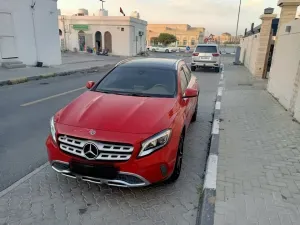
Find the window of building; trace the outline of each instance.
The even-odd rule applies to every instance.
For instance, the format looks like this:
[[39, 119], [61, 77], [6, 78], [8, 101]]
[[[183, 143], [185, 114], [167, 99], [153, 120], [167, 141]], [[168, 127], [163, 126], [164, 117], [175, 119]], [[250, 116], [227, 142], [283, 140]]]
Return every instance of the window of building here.
[[121, 31], [124, 31], [124, 28], [122, 26]]
[[183, 45], [186, 46], [187, 44], [187, 40], [183, 40]]
[[191, 40], [191, 44], [192, 46], [195, 45], [195, 40]]

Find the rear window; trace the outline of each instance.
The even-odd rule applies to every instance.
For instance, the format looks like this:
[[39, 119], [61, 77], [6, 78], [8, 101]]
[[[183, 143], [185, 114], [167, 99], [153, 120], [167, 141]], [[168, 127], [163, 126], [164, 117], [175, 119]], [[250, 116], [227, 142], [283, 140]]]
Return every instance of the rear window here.
[[216, 53], [217, 51], [217, 47], [215, 46], [197, 46], [196, 50], [195, 51], [195, 52], [206, 53]]
[[123, 67], [121, 66], [116, 68], [107, 75], [99, 84], [94, 90], [96, 91], [115, 94], [128, 95], [140, 96], [153, 97], [173, 97], [176, 93], [177, 88], [176, 83], [176, 71], [170, 70], [152, 68], [142, 67]]

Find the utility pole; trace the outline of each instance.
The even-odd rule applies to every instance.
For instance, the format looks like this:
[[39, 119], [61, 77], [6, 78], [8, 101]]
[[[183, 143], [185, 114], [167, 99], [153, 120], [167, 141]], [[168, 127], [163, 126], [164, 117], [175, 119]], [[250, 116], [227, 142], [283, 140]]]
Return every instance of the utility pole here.
[[106, 1], [102, 0], [98, 0], [101, 2], [102, 2], [102, 12], [104, 8], [103, 3]]
[[177, 40], [177, 27], [176, 25], [175, 30], [176, 43], [175, 47], [177, 48], [178, 45]]
[[238, 32], [239, 24], [240, 16], [241, 4], [241, 0], [240, 0], [239, 5], [238, 15], [236, 29], [236, 49], [237, 47], [237, 42]]
[[239, 56], [240, 58], [240, 49], [238, 49], [238, 32], [239, 22], [240, 16], [241, 4], [241, 0], [240, 0], [239, 5], [238, 15], [236, 29], [236, 35], [235, 39], [236, 37], [235, 43], [236, 41], [235, 45], [236, 43], [235, 52], [235, 60], [233, 64], [236, 65], [240, 65]]

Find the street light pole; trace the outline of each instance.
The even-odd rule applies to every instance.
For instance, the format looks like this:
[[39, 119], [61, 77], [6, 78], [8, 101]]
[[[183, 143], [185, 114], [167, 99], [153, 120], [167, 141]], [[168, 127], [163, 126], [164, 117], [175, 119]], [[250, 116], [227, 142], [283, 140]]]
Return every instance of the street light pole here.
[[237, 40], [238, 32], [239, 24], [240, 16], [241, 4], [241, 0], [240, 0], [239, 5], [238, 15], [237, 19], [236, 32], [236, 49], [237, 47]]

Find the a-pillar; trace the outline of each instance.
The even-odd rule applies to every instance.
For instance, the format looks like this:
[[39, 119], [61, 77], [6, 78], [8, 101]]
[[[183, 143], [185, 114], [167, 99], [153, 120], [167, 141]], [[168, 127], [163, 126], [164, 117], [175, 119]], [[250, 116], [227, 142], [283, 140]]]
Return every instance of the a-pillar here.
[[278, 15], [274, 14], [262, 14], [260, 18], [262, 21], [259, 40], [259, 45], [256, 59], [254, 76], [262, 78], [265, 72], [265, 69], [267, 64], [269, 47], [270, 41], [272, 34], [271, 30], [272, 26], [272, 20]]
[[[295, 20], [296, 15], [297, 11], [297, 8], [300, 4], [300, 0], [279, 0], [278, 2], [278, 6], [281, 7], [280, 19], [279, 22], [278, 27], [278, 31], [282, 25], [287, 23], [293, 20]], [[278, 35], [279, 32], [277, 32]]]

